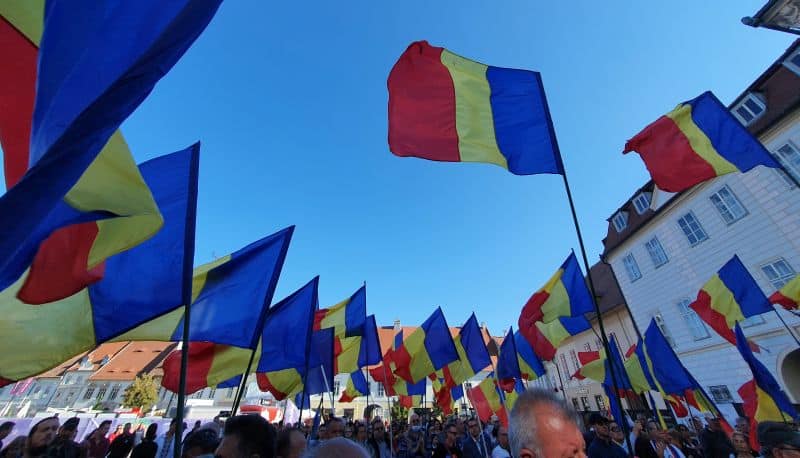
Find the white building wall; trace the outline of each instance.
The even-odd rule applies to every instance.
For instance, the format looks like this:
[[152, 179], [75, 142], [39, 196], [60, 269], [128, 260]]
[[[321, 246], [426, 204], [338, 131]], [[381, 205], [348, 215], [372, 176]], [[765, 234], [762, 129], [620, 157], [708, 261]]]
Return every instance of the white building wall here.
[[[800, 271], [800, 191], [773, 169], [759, 167], [745, 174], [729, 174], [705, 183], [682, 195], [607, 256], [639, 328], [643, 331], [655, 315], [660, 314], [684, 364], [704, 386], [726, 385], [736, 402], [742, 402], [735, 390], [752, 377], [736, 349], [708, 328], [709, 338], [694, 339], [677, 303], [685, 299], [693, 301], [702, 285], [712, 277], [723, 264], [736, 253], [767, 296], [776, 291], [762, 270], [763, 265], [781, 258], [788, 262], [795, 272]], [[782, 383], [779, 368], [783, 357], [798, 346], [774, 313], [763, 314], [764, 322], [743, 328], [746, 335], [766, 349], [758, 357]], [[747, 215], [728, 225], [710, 200], [710, 196], [725, 185], [729, 187], [747, 211]], [[769, 150], [774, 150], [790, 141], [800, 146], [800, 117], [796, 116], [761, 139]], [[689, 211], [693, 212], [709, 237], [692, 247], [678, 225], [677, 220]], [[669, 259], [666, 264], [656, 268], [643, 244], [654, 236], [658, 237]], [[623, 263], [623, 257], [632, 252], [643, 276], [631, 282]], [[796, 332], [800, 319], [782, 310], [780, 314]], [[799, 393], [789, 393], [797, 402]]]

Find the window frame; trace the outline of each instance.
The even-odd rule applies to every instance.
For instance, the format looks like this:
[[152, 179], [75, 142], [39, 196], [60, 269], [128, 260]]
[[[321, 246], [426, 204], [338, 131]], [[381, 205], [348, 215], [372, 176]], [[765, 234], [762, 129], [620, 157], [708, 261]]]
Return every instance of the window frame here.
[[[629, 281], [632, 283], [642, 278], [642, 274], [635, 257], [632, 252], [628, 252], [623, 258], [623, 264], [628, 275]], [[635, 267], [636, 272], [637, 276], [632, 272], [631, 267]]]
[[[696, 246], [709, 239], [708, 234], [693, 211], [690, 211], [678, 218], [677, 223], [684, 235], [687, 241], [691, 247]], [[700, 239], [698, 238], [695, 242], [691, 242], [690, 235], [697, 238], [697, 233], [691, 228], [691, 222], [686, 219], [687, 217], [691, 218], [697, 226], [698, 229], [704, 238]], [[686, 232], [687, 229], [691, 231], [691, 234]], [[681, 222], [682, 220], [686, 226], [682, 225]]]
[[[728, 226], [734, 224], [749, 215], [749, 212], [738, 197], [729, 186], [725, 184], [709, 196], [709, 199], [719, 215]], [[725, 200], [721, 193], [724, 191], [728, 192], [733, 200], [741, 209], [743, 213], [740, 216], [736, 217], [731, 210], [732, 207]], [[726, 210], [734, 219], [729, 221], [725, 216], [723, 211], [714, 199], [715, 195], [719, 199], [720, 203], [724, 205]]]
[[[705, 323], [690, 306], [692, 302], [689, 298], [684, 298], [676, 303], [676, 305], [686, 326], [689, 330], [692, 337], [695, 342], [707, 339], [711, 337], [711, 335]], [[703, 335], [698, 335], [694, 330], [702, 331]]]
[[[644, 245], [656, 269], [661, 267], [669, 262], [669, 258], [666, 253], [664, 249], [657, 236], [653, 236], [650, 240], [646, 241]], [[659, 255], [659, 259], [657, 260], [655, 255]]]
[[783, 152], [779, 154], [779, 151], [787, 147], [791, 148], [800, 158], [800, 148], [791, 141], [789, 140], [781, 144], [781, 145], [770, 152], [773, 156], [783, 167], [783, 169], [777, 169], [777, 170], [787, 184], [792, 188], [796, 187], [796, 183], [791, 179], [793, 178], [798, 181], [800, 181], [800, 162], [796, 165], [790, 162], [782, 156]]
[[794, 63], [792, 59], [796, 59], [800, 60], [800, 50], [797, 50], [789, 56], [783, 61], [783, 65], [791, 70], [800, 77], [800, 66]]
[[[730, 111], [743, 126], [748, 126], [755, 122], [766, 113], [767, 109], [766, 101], [759, 95], [749, 91]], [[754, 113], [751, 108], [747, 104], [748, 101], [752, 101], [762, 109], [759, 113]], [[739, 108], [743, 108], [753, 117], [749, 120], [746, 120], [739, 112]]]
[[[784, 285], [796, 277], [797, 273], [791, 264], [783, 257], [779, 257], [764, 263], [759, 266], [762, 273], [767, 280], [776, 290], [780, 290]], [[777, 270], [773, 266], [780, 263], [785, 264], [788, 269], [789, 273], [784, 276], [778, 273]], [[776, 278], [777, 282], [770, 278], [765, 268], [770, 267], [780, 275]]]
[[[633, 197], [632, 201], [634, 208], [639, 215], [641, 215], [645, 212], [650, 209], [650, 206], [652, 202], [650, 193], [642, 192]], [[639, 203], [642, 198], [645, 202], [644, 207], [640, 211]]]
[[624, 231], [627, 227], [628, 223], [628, 215], [626, 211], [617, 211], [612, 218], [612, 224], [617, 232], [620, 233]]

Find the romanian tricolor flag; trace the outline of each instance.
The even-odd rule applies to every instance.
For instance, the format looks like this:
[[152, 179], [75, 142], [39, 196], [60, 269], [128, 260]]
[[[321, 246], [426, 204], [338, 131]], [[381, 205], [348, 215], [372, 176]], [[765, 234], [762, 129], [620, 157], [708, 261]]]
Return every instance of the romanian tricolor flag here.
[[[237, 387], [241, 379], [241, 375], [245, 370], [251, 354], [251, 349], [216, 344], [209, 342], [190, 342], [188, 349], [188, 363], [186, 377], [185, 394], [192, 394], [207, 387], [214, 388]], [[166, 389], [174, 393], [178, 392], [180, 384], [180, 372], [182, 349], [175, 349], [164, 360], [162, 366], [164, 374], [160, 384]]]
[[416, 383], [410, 383], [399, 377], [396, 377], [394, 371], [397, 367], [394, 358], [394, 354], [403, 346], [403, 330], [401, 326], [397, 331], [392, 344], [392, 348], [387, 351], [383, 358], [383, 364], [368, 370], [373, 379], [384, 386], [387, 395], [391, 396], [424, 394], [427, 382], [423, 379]]
[[430, 374], [450, 363], [460, 359], [454, 343], [447, 323], [441, 308], [437, 308], [435, 312], [418, 328], [405, 339], [400, 347], [393, 351], [392, 358], [395, 366], [394, 373], [398, 376], [411, 383], [417, 383], [425, 378]]
[[467, 390], [467, 396], [481, 421], [485, 423], [491, 420], [492, 415], [496, 415], [502, 424], [507, 427], [508, 425], [508, 418], [507, 411], [504, 405], [503, 395], [500, 389], [497, 385], [493, 371], [476, 386]]
[[437, 396], [449, 397], [452, 389], [457, 387], [491, 364], [490, 357], [484, 341], [483, 334], [478, 324], [475, 314], [473, 313], [460, 329], [458, 334], [453, 340], [458, 353], [459, 359], [428, 375], [435, 382], [442, 380], [440, 384], [433, 386]]
[[315, 315], [314, 331], [330, 328], [334, 330], [334, 346], [335, 362], [334, 369], [335, 373], [350, 373], [359, 370], [358, 361], [361, 345], [361, 337], [366, 317], [366, 287], [362, 286], [349, 298], [329, 308], [318, 310]]
[[16, 293], [23, 302], [41, 304], [67, 298], [103, 277], [107, 259], [152, 237], [163, 222], [152, 196], [139, 175], [121, 136], [113, 135], [118, 126], [141, 103], [159, 79], [171, 68], [213, 17], [219, 2], [178, 1], [166, 7], [156, 0], [126, 3], [122, 6], [84, 4], [78, 7], [67, 2], [50, 2], [45, 18], [41, 1], [10, 0], [0, 5], [0, 50], [19, 73], [4, 71], [0, 100], [4, 113], [0, 121], [0, 142], [6, 152], [11, 184], [30, 165], [30, 169], [0, 200], [0, 290], [6, 290], [28, 270], [26, 282]]
[[[533, 349], [535, 353], [541, 360], [550, 361], [555, 357], [557, 349], [562, 342], [568, 338], [590, 329], [591, 326], [587, 319], [582, 316], [576, 317], [562, 317], [548, 323], [539, 321], [526, 328], [520, 327], [519, 331], [525, 338]], [[521, 318], [520, 325], [523, 325]]]
[[704, 181], [732, 172], [746, 172], [759, 165], [776, 168], [781, 167], [768, 151], [745, 128], [711, 92], [705, 92], [696, 98], [679, 104], [674, 110], [659, 118], [627, 142], [623, 153], [634, 151], [639, 153], [657, 186], [665, 191], [680, 192]]
[[701, 318], [721, 336], [733, 344], [737, 342], [732, 330], [735, 324], [756, 315], [772, 311], [773, 309], [769, 301], [737, 256], [733, 256], [702, 288], [699, 292], [697, 298], [690, 306]]
[[751, 422], [751, 431], [755, 431], [758, 422], [767, 421], [794, 421], [798, 415], [791, 402], [779, 384], [764, 365], [756, 359], [751, 350], [749, 343], [746, 339], [738, 323], [735, 326], [736, 344], [737, 348], [752, 372], [753, 379], [738, 390], [744, 402], [745, 412]]
[[518, 354], [515, 342], [513, 328], [509, 328], [508, 332], [500, 346], [496, 370], [498, 384], [504, 391], [509, 392], [513, 391], [516, 381], [522, 378], [519, 365]]
[[140, 170], [164, 216], [164, 225], [155, 236], [130, 250], [120, 253], [107, 260], [103, 278], [67, 298], [34, 307], [20, 301], [17, 293], [27, 280], [25, 274], [0, 294], [0, 334], [6, 347], [18, 349], [0, 354], [0, 382], [20, 380], [40, 373], [79, 353], [87, 351], [146, 320], [158, 316], [182, 303], [184, 276], [183, 266], [187, 256], [187, 223], [194, 220], [199, 144], [185, 150], [151, 160], [141, 165]]
[[345, 390], [342, 393], [339, 402], [350, 402], [358, 397], [365, 396], [369, 393], [369, 385], [363, 373], [359, 370], [350, 374]]
[[388, 78], [389, 100], [389, 147], [394, 154], [448, 162], [480, 162], [496, 164], [518, 175], [525, 175], [546, 173], [563, 174], [563, 168], [540, 76], [537, 72], [489, 66], [463, 58], [442, 48], [429, 45], [425, 40], [411, 44], [395, 64]]
[[526, 380], [531, 381], [545, 375], [546, 371], [541, 361], [536, 355], [533, 349], [519, 331], [515, 331], [514, 337], [521, 377]]
[[262, 350], [256, 369], [259, 388], [263, 391], [269, 391], [279, 400], [298, 392], [298, 388], [302, 389], [302, 380], [309, 366], [313, 320], [314, 314], [318, 307], [318, 276], [271, 308], [266, 319], [262, 336]]
[[797, 310], [800, 305], [800, 275], [796, 275], [792, 280], [787, 283], [778, 291], [772, 294], [769, 298], [770, 302], [774, 304], [779, 304], [787, 310]]
[[571, 253], [555, 274], [549, 279], [545, 285], [532, 295], [523, 308], [519, 320], [521, 324], [524, 320], [528, 327], [532, 323], [540, 322], [548, 323], [560, 317], [569, 317], [582, 316], [593, 311], [593, 304], [583, 275], [578, 264], [575, 254]]

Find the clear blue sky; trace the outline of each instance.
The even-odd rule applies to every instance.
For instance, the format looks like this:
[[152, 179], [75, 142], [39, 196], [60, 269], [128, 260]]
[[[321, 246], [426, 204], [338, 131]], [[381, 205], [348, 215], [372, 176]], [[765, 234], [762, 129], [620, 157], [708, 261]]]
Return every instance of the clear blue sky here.
[[452, 325], [460, 325], [473, 310], [495, 335], [516, 322], [521, 306], [577, 245], [562, 182], [558, 176], [514, 176], [496, 166], [478, 164], [444, 164], [393, 156], [387, 149], [386, 78], [393, 63], [411, 41], [422, 39], [491, 65], [540, 70], [592, 263], [598, 259], [610, 214], [648, 178], [639, 157], [619, 154], [626, 139], [679, 102], [710, 88], [727, 104], [791, 44], [792, 35], [742, 25], [739, 18], [755, 13], [766, 0], [699, 2], [695, 1], [651, 2], [414, 1], [396, 2], [275, 2], [231, 0], [224, 3], [209, 28], [122, 128], [138, 161], [185, 147], [198, 139], [202, 141], [196, 263], [204, 263], [291, 224], [297, 227], [276, 295], [276, 301], [319, 273], [321, 307], [340, 301], [366, 281], [368, 286], [368, 309], [384, 325], [397, 318], [407, 325], [418, 324], [439, 304]]

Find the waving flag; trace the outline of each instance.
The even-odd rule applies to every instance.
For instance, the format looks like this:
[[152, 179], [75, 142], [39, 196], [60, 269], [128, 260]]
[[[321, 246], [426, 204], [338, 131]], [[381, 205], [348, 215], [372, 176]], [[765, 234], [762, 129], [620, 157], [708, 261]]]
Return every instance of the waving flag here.
[[452, 391], [460, 388], [462, 383], [468, 380], [492, 363], [484, 341], [484, 337], [474, 312], [460, 329], [458, 334], [453, 340], [460, 358], [429, 375], [434, 384], [434, 392], [441, 405], [451, 404], [453, 399], [459, 399], [458, 392], [454, 395]]
[[[220, 1], [163, 1], [150, 0], [112, 4], [75, 6], [72, 2], [54, 0], [48, 3], [38, 56], [34, 104], [31, 119], [20, 121], [22, 129], [9, 135], [23, 135], [30, 123], [30, 171], [0, 199], [0, 254], [0, 288], [6, 289], [30, 267], [30, 284], [16, 292], [28, 303], [45, 303], [68, 297], [101, 278], [105, 268], [103, 261], [152, 237], [162, 223], [148, 191], [132, 168], [128, 152], [119, 136], [114, 141], [112, 134], [186, 50], [208, 23]], [[8, 26], [17, 24], [19, 33], [30, 33], [30, 42], [36, 44], [41, 13], [22, 3], [3, 2], [4, 35], [11, 33]], [[94, 161], [109, 138], [115, 143], [100, 162]], [[21, 6], [30, 10], [19, 14], [8, 12]], [[31, 266], [36, 255], [40, 261]], [[32, 113], [26, 109], [19, 116]]]
[[358, 362], [361, 346], [362, 334], [366, 317], [366, 287], [362, 286], [349, 298], [329, 308], [319, 310], [315, 313], [314, 330], [316, 331], [329, 328], [334, 330], [334, 352], [335, 356], [334, 367], [334, 373], [350, 373], [359, 369]]
[[419, 407], [422, 405], [423, 395], [398, 395], [398, 404], [406, 409], [410, 409], [415, 407]]
[[[548, 323], [536, 322], [531, 326], [519, 330], [533, 349], [535, 353], [541, 360], [550, 361], [555, 357], [557, 349], [563, 341], [570, 337], [574, 336], [591, 328], [590, 323], [582, 316], [578, 317], [562, 317]], [[522, 319], [520, 323], [522, 325]]]
[[[187, 221], [194, 219], [199, 144], [182, 151], [154, 159], [141, 165], [140, 170], [164, 216], [164, 226], [154, 237], [131, 250], [118, 254], [107, 261], [103, 278], [68, 298], [34, 307], [18, 300], [17, 293], [26, 280], [25, 276], [0, 293], [0, 332], [6, 345], [19, 351], [5, 351], [0, 356], [0, 378], [14, 381], [38, 374], [73, 356], [95, 347], [104, 341], [137, 324], [134, 320], [155, 317], [170, 309], [179, 307], [182, 302], [182, 268], [185, 258]], [[126, 310], [124, 314], [114, 313], [118, 309]]]
[[279, 400], [297, 392], [298, 387], [302, 388], [302, 378], [309, 366], [309, 362], [314, 314], [318, 307], [318, 276], [271, 308], [267, 316], [262, 335], [262, 351], [256, 368], [258, 386], [263, 391], [269, 391]]
[[500, 421], [504, 426], [508, 427], [508, 412], [504, 404], [504, 398], [500, 388], [497, 385], [494, 372], [492, 372], [477, 385], [467, 391], [467, 396], [480, 420], [485, 423], [490, 421], [492, 415], [496, 415]]
[[394, 154], [448, 162], [480, 162], [496, 164], [517, 175], [543, 174], [564, 174], [540, 75], [536, 72], [488, 66], [461, 57], [439, 47], [433, 47], [425, 41], [418, 41], [411, 44], [395, 64], [388, 78], [389, 100], [389, 147]]
[[[247, 366], [252, 350], [243, 348], [215, 344], [210, 342], [190, 342], [188, 349], [188, 363], [186, 377], [185, 394], [191, 394], [208, 387], [213, 388], [238, 387], [241, 380], [241, 374]], [[160, 384], [166, 389], [174, 393], [178, 392], [180, 384], [180, 373], [182, 350], [178, 349], [172, 351], [164, 360], [162, 364], [164, 375]]]
[[396, 364], [394, 358], [398, 350], [402, 348], [403, 344], [403, 331], [402, 327], [398, 327], [391, 347], [384, 356], [382, 364], [369, 370], [370, 374], [375, 381], [383, 385], [388, 396], [425, 394], [427, 380], [421, 380], [416, 383], [410, 383], [399, 377], [395, 376]]
[[800, 275], [797, 275], [787, 283], [778, 291], [772, 294], [769, 298], [770, 302], [774, 304], [779, 304], [787, 310], [797, 310], [800, 305]]
[[[252, 349], [257, 343], [259, 316], [271, 301], [279, 278], [294, 228], [291, 226], [251, 244], [233, 253], [196, 268], [193, 273], [192, 288], [192, 301], [189, 338], [191, 342], [205, 341], [218, 344]], [[103, 317], [118, 333], [131, 329], [115, 338], [115, 341], [136, 340], [181, 341], [183, 325], [183, 307], [161, 308], [162, 316], [146, 321], [142, 310], [121, 307], [107, 310]]]
[[440, 307], [435, 312], [417, 329], [406, 338], [401, 346], [393, 352], [393, 360], [395, 364], [394, 374], [411, 383], [417, 383], [431, 373], [460, 358], [455, 346], [447, 322]]
[[509, 392], [513, 391], [516, 380], [522, 378], [520, 370], [517, 351], [514, 337], [513, 328], [509, 328], [508, 332], [505, 337], [500, 347], [498, 356], [496, 373], [497, 373], [498, 384], [504, 391]]
[[756, 315], [772, 311], [772, 307], [769, 301], [737, 256], [733, 256], [699, 291], [697, 298], [690, 306], [701, 318], [721, 336], [733, 344], [737, 342], [732, 330], [735, 324]]
[[623, 153], [634, 151], [639, 153], [657, 186], [667, 192], [680, 192], [704, 181], [732, 172], [746, 172], [759, 165], [776, 168], [781, 167], [759, 141], [750, 134], [747, 130], [712, 93], [707, 91], [696, 98], [679, 104], [674, 110], [659, 118], [627, 142]]
[[358, 367], [361, 368], [370, 365], [381, 363], [381, 351], [376, 322], [374, 315], [369, 315], [364, 324], [364, 329], [359, 344]]
[[746, 412], [751, 422], [751, 430], [755, 429], [758, 423], [764, 421], [788, 421], [796, 419], [798, 415], [788, 397], [782, 389], [780, 385], [761, 362], [756, 359], [752, 352], [749, 344], [737, 322], [735, 326], [736, 344], [737, 348], [753, 374], [753, 380], [742, 386], [739, 391], [746, 408], [751, 412]]
[[519, 368], [522, 378], [529, 381], [534, 380], [544, 375], [546, 371], [541, 361], [536, 355], [533, 349], [518, 330], [514, 334], [514, 339], [517, 352]]
[[358, 397], [365, 396], [369, 393], [369, 385], [363, 373], [359, 370], [350, 374], [346, 387], [341, 396], [338, 402], [350, 402]]
[[541, 289], [534, 293], [522, 309], [520, 320], [529, 323], [541, 322], [548, 323], [560, 317], [571, 317], [580, 316], [594, 311], [591, 296], [586, 286], [586, 282], [578, 264], [575, 254], [571, 253], [558, 270]]

